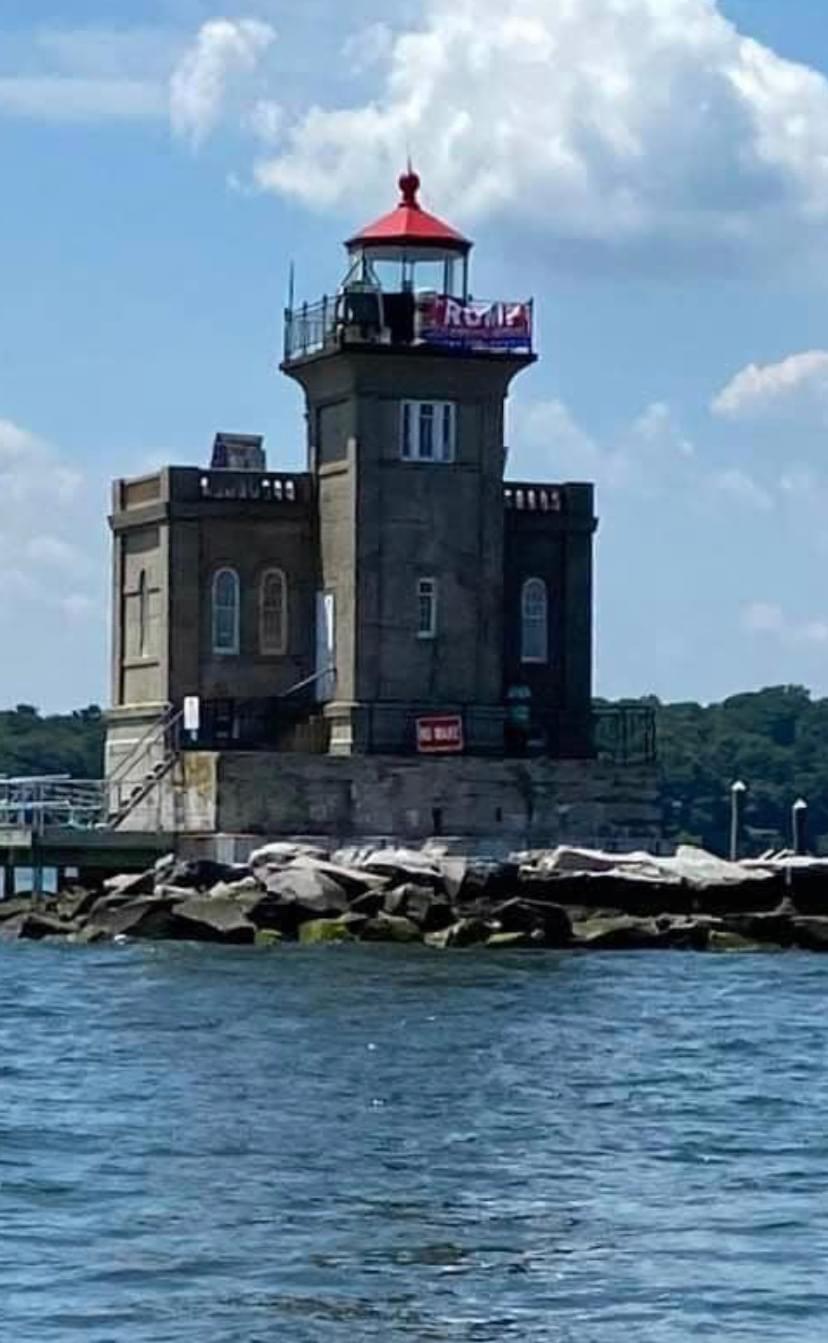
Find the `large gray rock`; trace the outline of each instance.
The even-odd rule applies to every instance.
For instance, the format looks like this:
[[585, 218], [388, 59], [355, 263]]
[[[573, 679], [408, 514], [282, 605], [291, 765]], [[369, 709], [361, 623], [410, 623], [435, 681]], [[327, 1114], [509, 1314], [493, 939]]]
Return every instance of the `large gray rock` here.
[[480, 918], [468, 917], [462, 919], [442, 930], [424, 935], [426, 944], [437, 949], [460, 948], [469, 947], [486, 943], [490, 937], [499, 931], [495, 925]]
[[42, 940], [53, 937], [65, 937], [74, 931], [73, 926], [48, 913], [33, 909], [26, 913], [20, 914], [0, 925], [0, 941], [29, 940]]
[[91, 942], [125, 936], [143, 939], [158, 940], [174, 938], [179, 935], [175, 909], [180, 902], [164, 896], [145, 896], [119, 908], [95, 910], [82, 931], [81, 936], [82, 940]]
[[347, 896], [341, 885], [332, 877], [315, 866], [293, 865], [280, 872], [266, 874], [263, 879], [266, 890], [284, 900], [295, 902], [307, 912], [309, 918], [335, 917], [348, 909]]
[[246, 873], [247, 869], [234, 864], [228, 864], [209, 859], [178, 860], [169, 871], [155, 874], [155, 885], [173, 886], [182, 889], [198, 890], [206, 892], [213, 888], [220, 882], [233, 882]]
[[387, 878], [392, 884], [401, 884], [407, 882], [430, 886], [442, 889], [443, 879], [439, 864], [439, 860], [420, 851], [401, 848], [387, 848], [373, 851], [364, 858], [360, 864], [360, 870]]
[[804, 950], [822, 953], [828, 952], [828, 918], [817, 916], [805, 916], [794, 919], [794, 935], [795, 945]]
[[206, 896], [192, 898], [175, 906], [175, 920], [181, 925], [180, 936], [197, 941], [217, 942], [238, 945], [252, 945], [256, 938], [256, 927], [253, 922], [247, 919], [236, 901], [225, 897]]
[[535, 935], [535, 941], [549, 947], [565, 947], [571, 942], [573, 934], [571, 921], [565, 909], [558, 905], [513, 898], [493, 908], [491, 915], [503, 932], [519, 932]]
[[154, 868], [138, 874], [118, 874], [108, 878], [103, 883], [103, 889], [105, 893], [115, 896], [121, 896], [127, 899], [139, 896], [152, 894], [156, 881], [156, 874]]
[[452, 907], [444, 896], [430, 887], [412, 883], [404, 883], [389, 891], [385, 896], [383, 908], [388, 915], [407, 918], [425, 932], [437, 931], [451, 924], [454, 920]]
[[276, 841], [264, 845], [252, 852], [248, 861], [249, 867], [254, 871], [262, 867], [278, 868], [285, 867], [302, 858], [318, 861], [326, 861], [329, 856], [327, 851], [315, 845], [289, 841]]
[[421, 929], [409, 919], [401, 916], [393, 916], [382, 912], [374, 918], [367, 920], [360, 931], [361, 940], [375, 942], [408, 943], [420, 942], [424, 938]]
[[579, 946], [593, 950], [620, 951], [665, 948], [670, 947], [670, 937], [666, 931], [659, 928], [655, 920], [626, 916], [615, 919], [594, 919], [574, 926], [574, 932]]

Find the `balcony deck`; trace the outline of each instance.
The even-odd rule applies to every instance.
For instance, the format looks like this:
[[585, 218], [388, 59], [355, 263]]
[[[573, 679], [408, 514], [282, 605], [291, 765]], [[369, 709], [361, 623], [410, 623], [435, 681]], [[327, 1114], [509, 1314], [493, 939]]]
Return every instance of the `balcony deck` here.
[[427, 352], [454, 353], [533, 359], [534, 301], [464, 300], [438, 294], [390, 293], [363, 290], [330, 296], [285, 312], [284, 365], [345, 348], [416, 349]]

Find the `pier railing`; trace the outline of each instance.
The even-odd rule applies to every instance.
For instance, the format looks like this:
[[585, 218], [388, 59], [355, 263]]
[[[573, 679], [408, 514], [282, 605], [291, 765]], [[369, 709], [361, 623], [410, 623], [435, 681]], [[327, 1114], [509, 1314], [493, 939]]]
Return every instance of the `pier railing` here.
[[15, 828], [41, 834], [49, 827], [87, 829], [99, 826], [105, 821], [106, 786], [101, 780], [75, 780], [67, 776], [35, 776], [31, 777], [0, 777], [0, 828]]
[[593, 710], [594, 737], [595, 751], [598, 759], [619, 765], [654, 764], [657, 758], [657, 738], [655, 710], [650, 705], [637, 704], [633, 705], [596, 705]]

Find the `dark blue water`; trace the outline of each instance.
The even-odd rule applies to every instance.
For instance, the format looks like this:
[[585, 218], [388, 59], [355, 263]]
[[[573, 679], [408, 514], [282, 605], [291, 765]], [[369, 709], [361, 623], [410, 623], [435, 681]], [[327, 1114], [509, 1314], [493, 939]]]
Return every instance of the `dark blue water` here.
[[751, 956], [484, 954], [353, 947], [244, 953], [175, 946], [89, 949], [26, 945], [0, 949], [0, 1337], [18, 1343], [232, 1343], [390, 1340], [546, 1343], [686, 1343], [686, 1339], [815, 1341], [828, 1337], [828, 960], [797, 955]]

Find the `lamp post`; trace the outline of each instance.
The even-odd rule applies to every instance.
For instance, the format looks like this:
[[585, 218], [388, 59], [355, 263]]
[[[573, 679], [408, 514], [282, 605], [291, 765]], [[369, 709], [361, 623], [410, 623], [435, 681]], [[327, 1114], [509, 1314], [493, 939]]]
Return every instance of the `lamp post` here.
[[808, 803], [800, 797], [792, 806], [792, 825], [793, 851], [796, 856], [801, 856], [805, 854], [807, 845], [807, 825]]
[[736, 862], [739, 857], [743, 813], [745, 797], [748, 790], [747, 786], [742, 780], [736, 780], [731, 786], [731, 818], [730, 841], [730, 860]]

